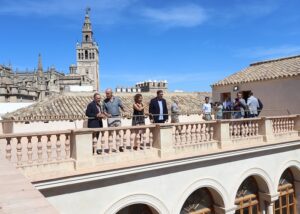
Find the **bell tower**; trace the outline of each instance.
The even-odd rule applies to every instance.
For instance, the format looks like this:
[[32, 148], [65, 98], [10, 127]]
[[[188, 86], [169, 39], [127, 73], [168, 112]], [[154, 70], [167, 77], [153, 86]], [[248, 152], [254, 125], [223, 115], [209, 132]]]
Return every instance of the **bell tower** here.
[[94, 41], [92, 27], [90, 19], [90, 8], [87, 8], [86, 11], [85, 18], [82, 29], [82, 41], [79, 45], [78, 43], [76, 48], [77, 58], [77, 73], [83, 76], [86, 76], [93, 81], [92, 83], [94, 92], [99, 90], [99, 52], [97, 43]]

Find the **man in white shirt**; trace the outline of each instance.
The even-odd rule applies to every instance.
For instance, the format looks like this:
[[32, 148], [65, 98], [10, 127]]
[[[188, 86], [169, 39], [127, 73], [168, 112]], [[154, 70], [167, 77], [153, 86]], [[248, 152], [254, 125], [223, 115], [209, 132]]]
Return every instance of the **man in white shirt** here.
[[259, 104], [258, 100], [257, 98], [253, 96], [253, 92], [251, 92], [249, 93], [250, 97], [247, 100], [247, 104], [249, 111], [249, 117], [257, 117], [258, 115], [258, 108], [260, 107]]
[[202, 107], [203, 117], [203, 119], [207, 121], [212, 120], [211, 113], [211, 104], [209, 102], [209, 97], [205, 97], [205, 102]]

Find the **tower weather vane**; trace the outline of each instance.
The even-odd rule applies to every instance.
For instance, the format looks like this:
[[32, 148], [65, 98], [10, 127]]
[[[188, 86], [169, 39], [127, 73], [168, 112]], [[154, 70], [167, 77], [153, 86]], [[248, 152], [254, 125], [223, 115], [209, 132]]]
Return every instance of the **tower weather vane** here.
[[88, 15], [91, 10], [90, 6], [89, 8], [88, 6], [86, 9], [86, 15], [87, 13]]

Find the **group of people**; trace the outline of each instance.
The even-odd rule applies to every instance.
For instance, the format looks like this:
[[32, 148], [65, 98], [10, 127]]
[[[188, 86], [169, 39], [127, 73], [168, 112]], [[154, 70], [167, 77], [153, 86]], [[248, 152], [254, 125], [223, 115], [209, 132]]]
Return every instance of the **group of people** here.
[[217, 102], [213, 104], [209, 103], [209, 97], [206, 97], [202, 108], [203, 114], [203, 119], [206, 120], [211, 120], [212, 118], [212, 112], [214, 109], [215, 115], [215, 119], [231, 119], [250, 118], [257, 117], [260, 113], [263, 107], [263, 105], [259, 98], [254, 97], [253, 92], [250, 92], [246, 102], [241, 92], [238, 92], [236, 98], [232, 102], [230, 98], [226, 98], [224, 102], [223, 103], [219, 102]]
[[[203, 119], [208, 121], [212, 119], [212, 112], [215, 111], [215, 119], [230, 119], [249, 118], [258, 116], [263, 107], [262, 103], [258, 98], [254, 97], [252, 92], [250, 92], [246, 102], [241, 93], [239, 91], [233, 102], [228, 97], [223, 103], [217, 102], [211, 105], [209, 97], [205, 97], [205, 101], [202, 107]], [[103, 119], [107, 119], [107, 127], [116, 127], [121, 126], [121, 111], [125, 111], [124, 107], [120, 98], [113, 95], [112, 89], [106, 89], [105, 92], [106, 97], [101, 105], [101, 97], [99, 93], [95, 93], [93, 101], [87, 105], [86, 114], [88, 118], [88, 128], [99, 128], [103, 127]], [[150, 101], [149, 106], [149, 117], [151, 123], [163, 123], [168, 122], [169, 116], [166, 100], [163, 97], [163, 90], [157, 90], [157, 96]], [[144, 111], [145, 107], [143, 103], [143, 98], [142, 94], [135, 94], [134, 99], [132, 121], [132, 126], [141, 125], [145, 125], [145, 113]], [[179, 123], [179, 112], [180, 112], [178, 99], [175, 97], [171, 106], [171, 123]]]
[[[103, 119], [107, 119], [107, 127], [116, 127], [121, 126], [121, 114], [120, 110], [124, 112], [125, 110], [121, 100], [117, 97], [113, 96], [112, 89], [106, 89], [105, 92], [106, 97], [103, 101], [103, 105], [101, 105], [101, 97], [99, 93], [95, 93], [94, 97], [92, 102], [88, 104], [86, 111], [86, 115], [88, 118], [88, 128], [99, 128], [103, 127]], [[163, 123], [167, 122], [169, 118], [167, 104], [166, 100], [163, 97], [163, 93], [162, 89], [157, 91], [157, 96], [150, 101], [149, 106], [149, 118], [152, 123]], [[132, 121], [132, 125], [145, 125], [145, 116], [144, 109], [143, 98], [142, 94], [136, 94], [134, 97], [133, 112]], [[179, 113], [178, 100], [174, 98], [174, 102], [171, 107], [171, 111], [172, 113], [171, 118], [171, 122], [175, 123], [180, 121], [178, 119]]]

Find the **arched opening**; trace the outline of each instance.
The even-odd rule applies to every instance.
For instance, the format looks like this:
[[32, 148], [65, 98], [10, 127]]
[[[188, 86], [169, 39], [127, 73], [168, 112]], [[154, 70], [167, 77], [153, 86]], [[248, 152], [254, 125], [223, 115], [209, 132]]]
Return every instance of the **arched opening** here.
[[237, 207], [235, 214], [259, 214], [260, 212], [260, 208], [258, 194], [259, 190], [258, 185], [254, 177], [252, 175], [243, 181], [243, 182], [240, 186], [236, 194], [235, 203]]
[[295, 186], [294, 181], [294, 177], [291, 170], [290, 169], [286, 169], [283, 173], [280, 179], [278, 187], [279, 196], [278, 200], [276, 200], [273, 207], [274, 209], [274, 214], [297, 214], [296, 201]]
[[92, 55], [93, 54], [89, 53], [89, 58], [92, 59]]
[[85, 41], [88, 42], [89, 40], [89, 36], [87, 35], [85, 35]]
[[81, 59], [81, 55], [82, 54], [78, 53], [78, 59]]
[[180, 214], [209, 214], [214, 213], [213, 209], [214, 201], [212, 196], [208, 188], [200, 188], [192, 193], [187, 199], [184, 203], [181, 209]]
[[145, 204], [134, 204], [129, 206], [128, 206], [122, 209], [115, 214], [158, 214], [158, 212], [153, 208]]
[[85, 50], [85, 59], [88, 59], [88, 52], [89, 51]]

